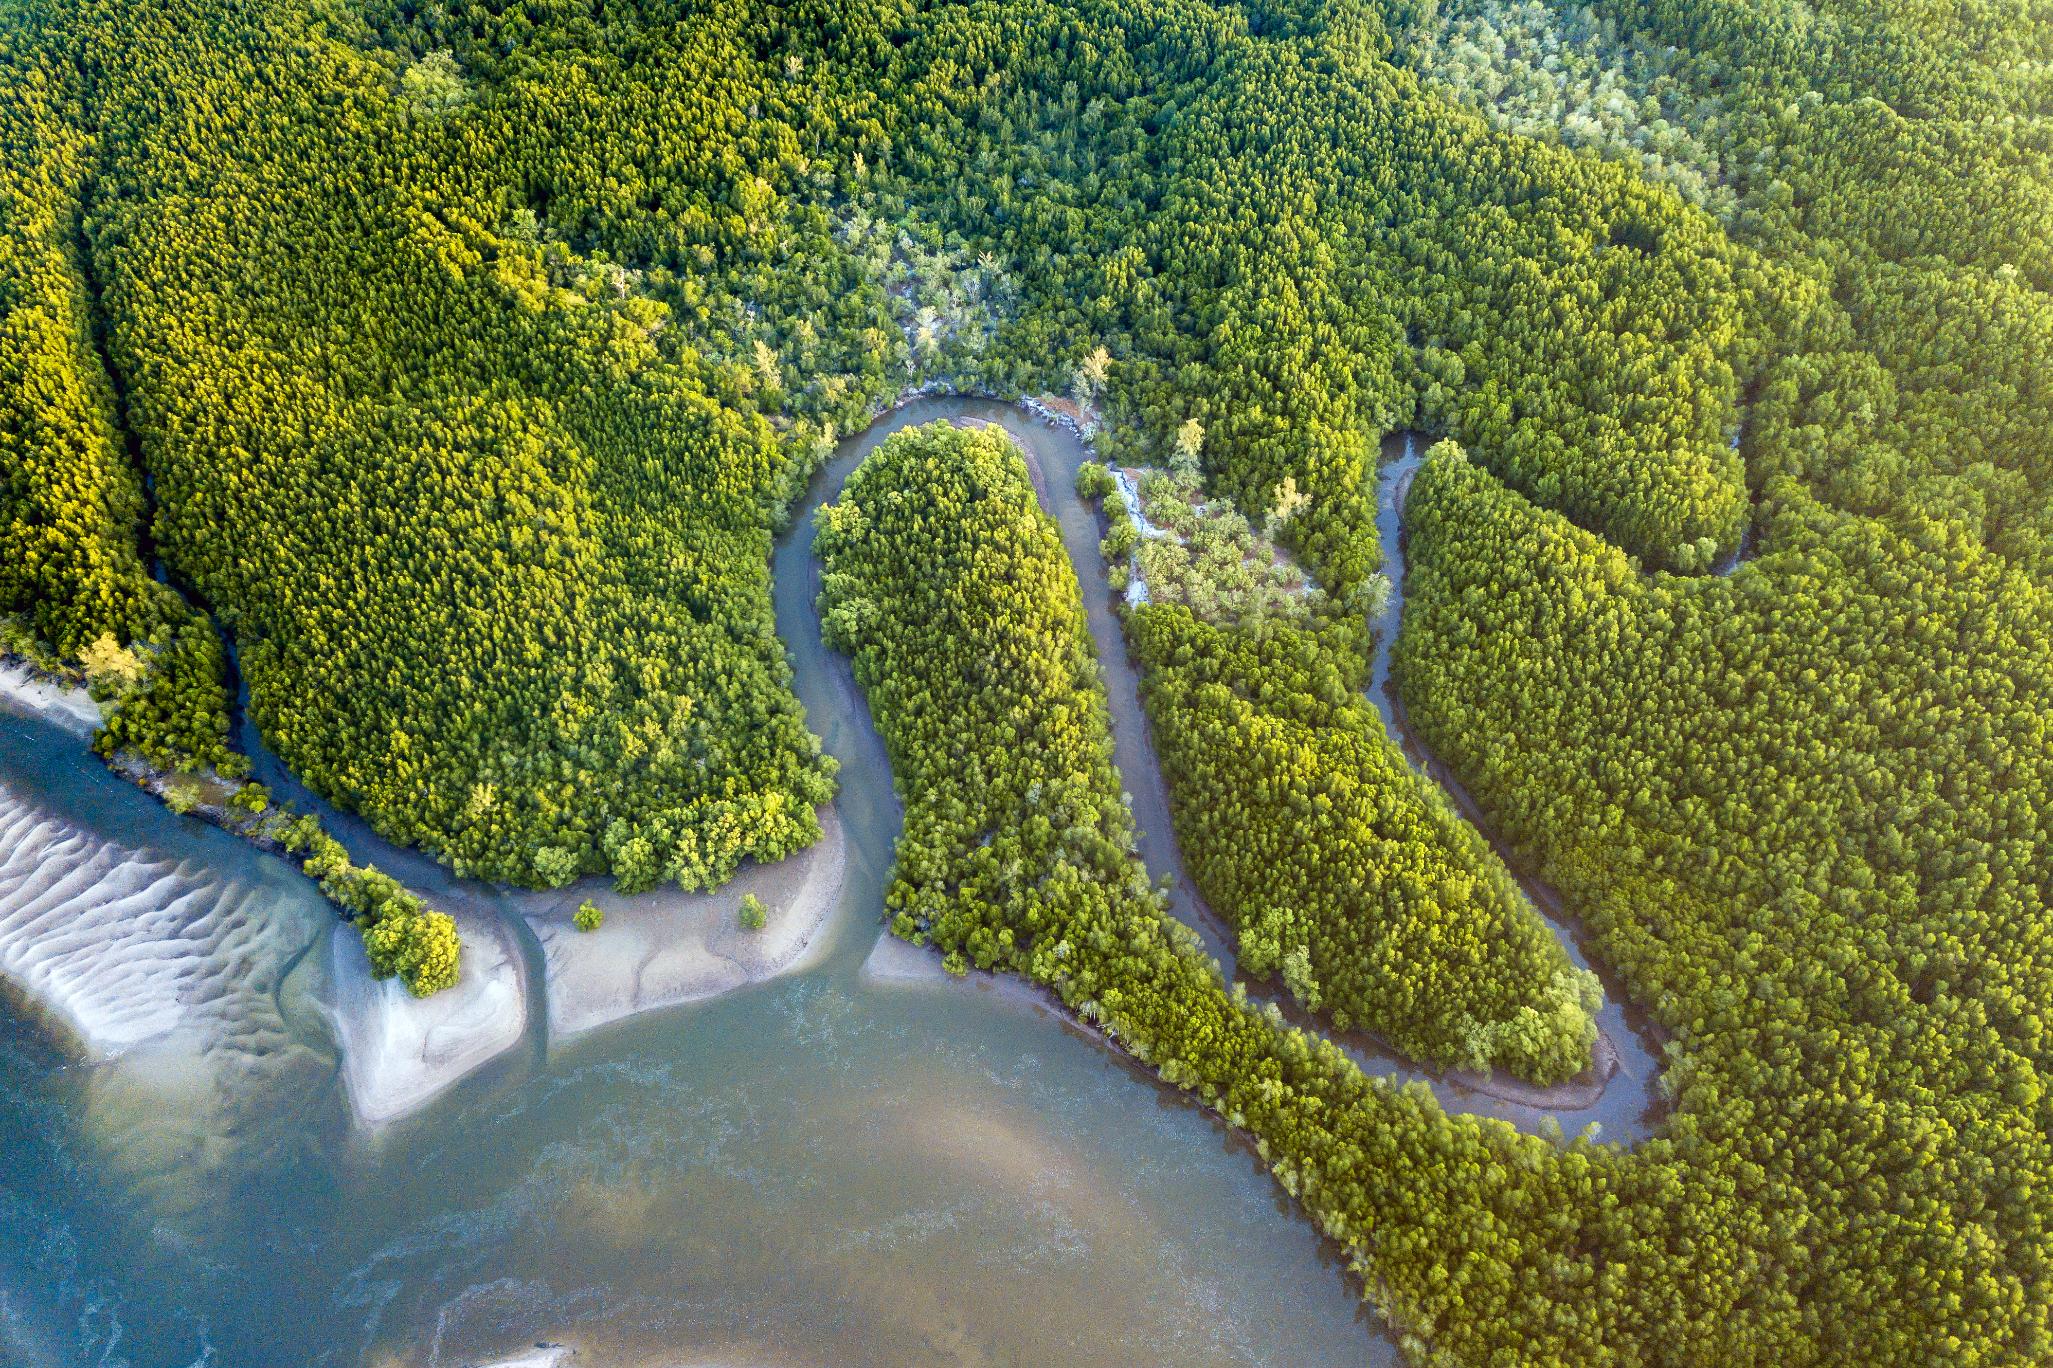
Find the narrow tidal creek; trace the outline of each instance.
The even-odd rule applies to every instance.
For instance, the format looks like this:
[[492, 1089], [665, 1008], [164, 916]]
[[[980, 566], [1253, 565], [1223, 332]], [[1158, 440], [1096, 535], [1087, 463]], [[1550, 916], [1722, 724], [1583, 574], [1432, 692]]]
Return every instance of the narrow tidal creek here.
[[[102, 1062], [86, 1063], [69, 1030], [17, 990], [0, 999], [0, 1362], [40, 1365], [478, 1365], [549, 1339], [579, 1348], [579, 1364], [891, 1365], [1390, 1364], [1396, 1357], [1336, 1259], [1238, 1138], [1024, 993], [868, 972], [900, 812], [883, 752], [846, 664], [819, 641], [811, 513], [887, 434], [926, 421], [970, 419], [1000, 424], [1025, 448], [1075, 563], [1110, 700], [1117, 751], [1151, 870], [1172, 876], [1174, 904], [1230, 968], [1232, 943], [1201, 905], [1175, 846], [1165, 791], [1098, 553], [1099, 515], [1072, 491], [1086, 448], [1070, 431], [995, 400], [917, 399], [840, 445], [773, 550], [775, 613], [810, 724], [838, 760], [847, 870], [820, 952], [800, 971], [708, 1001], [644, 1014], [555, 1042], [543, 1025], [541, 951], [524, 917], [562, 900], [463, 881], [316, 803], [352, 849], [444, 902], [505, 921], [525, 978], [530, 1020], [522, 1042], [407, 1120], [372, 1132], [352, 1123], [326, 1019], [333, 913], [288, 866], [162, 805], [104, 770], [74, 735], [0, 714], [0, 924], [124, 903], [201, 948], [173, 973], [169, 1027]], [[1612, 995], [1603, 1020], [1622, 1065], [1591, 1107], [1558, 1113], [1569, 1133], [1596, 1119], [1610, 1140], [1639, 1138], [1658, 1066]], [[1448, 1108], [1535, 1126], [1543, 1113], [1358, 1052], [1367, 1069], [1428, 1080]], [[245, 728], [261, 777], [305, 806], [311, 801]], [[1397, 626], [1403, 577], [1394, 499], [1384, 529]], [[1384, 467], [1385, 494], [1409, 471], [1403, 458]]]

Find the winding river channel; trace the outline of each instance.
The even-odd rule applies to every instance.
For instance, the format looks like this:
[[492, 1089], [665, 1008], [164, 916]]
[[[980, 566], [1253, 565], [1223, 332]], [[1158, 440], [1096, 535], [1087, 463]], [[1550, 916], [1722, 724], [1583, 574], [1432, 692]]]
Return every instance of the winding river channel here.
[[[1072, 493], [1085, 445], [1068, 430], [995, 401], [930, 397], [904, 405], [837, 449], [774, 548], [775, 615], [811, 725], [838, 760], [848, 870], [820, 952], [796, 972], [710, 1001], [634, 1017], [558, 1042], [542, 1027], [540, 953], [524, 916], [546, 898], [462, 881], [320, 805], [353, 852], [416, 884], [432, 900], [503, 919], [525, 968], [531, 1014], [526, 1039], [407, 1120], [371, 1133], [351, 1123], [332, 1035], [316, 1004], [328, 990], [331, 914], [308, 884], [275, 859], [166, 808], [101, 768], [73, 734], [0, 714], [0, 907], [56, 916], [112, 895], [209, 929], [202, 959], [171, 968], [202, 1028], [90, 1065], [22, 999], [0, 1006], [0, 1362], [40, 1365], [474, 1365], [547, 1339], [579, 1347], [579, 1365], [1385, 1364], [1396, 1358], [1332, 1250], [1299, 1218], [1244, 1142], [1026, 995], [983, 980], [886, 979], [864, 970], [881, 933], [881, 890], [901, 818], [882, 749], [846, 665], [819, 642], [810, 513], [887, 434], [926, 421], [998, 422], [1027, 450], [1082, 582], [1148, 866], [1173, 875], [1175, 904], [1228, 965], [1231, 944], [1198, 899], [1173, 842], [1166, 796], [1098, 554], [1099, 514]], [[1555, 1112], [1568, 1132], [1598, 1120], [1607, 1139], [1635, 1140], [1649, 1124], [1655, 1055], [1612, 995], [1602, 1024], [1620, 1067], [1583, 1107]], [[1427, 1078], [1448, 1107], [1535, 1126], [1546, 1112], [1458, 1082]], [[1411, 1076], [1403, 1065], [1356, 1046], [1365, 1068]], [[1389, 500], [1385, 553], [1397, 570], [1397, 506]], [[275, 759], [257, 751], [264, 779], [292, 790]], [[1402, 457], [1384, 470], [1386, 495], [1409, 469]], [[1558, 915], [1548, 890], [1528, 884], [1543, 915]]]

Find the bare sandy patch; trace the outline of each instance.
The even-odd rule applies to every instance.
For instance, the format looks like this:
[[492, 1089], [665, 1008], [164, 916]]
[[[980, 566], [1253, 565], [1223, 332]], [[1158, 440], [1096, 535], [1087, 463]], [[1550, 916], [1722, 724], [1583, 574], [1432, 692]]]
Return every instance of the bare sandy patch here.
[[374, 980], [358, 929], [346, 922], [335, 927], [330, 939], [330, 983], [325, 1006], [342, 1056], [342, 1076], [351, 1109], [359, 1125], [375, 1128], [415, 1112], [464, 1077], [515, 1045], [525, 1032], [528, 1009], [524, 969], [512, 928], [490, 912], [452, 910], [463, 945], [458, 984], [424, 999], [413, 997], [398, 978]]
[[102, 719], [99, 707], [84, 689], [64, 686], [45, 677], [22, 661], [0, 661], [0, 710], [41, 721], [88, 739], [101, 727]]
[[[825, 941], [847, 872], [842, 822], [832, 805], [821, 810], [822, 840], [774, 865], [749, 865], [720, 889], [702, 893], [667, 891], [625, 897], [603, 888], [570, 890], [554, 908], [526, 915], [543, 949], [551, 1039], [565, 1039], [639, 1013], [713, 997], [805, 967]], [[739, 925], [739, 908], [744, 895], [752, 893], [767, 906], [766, 925], [753, 931]], [[604, 925], [583, 933], [571, 923], [577, 905], [587, 898], [605, 911]]]
[[259, 1053], [276, 1049], [288, 1033], [270, 1000], [286, 964], [313, 930], [302, 909], [277, 910], [261, 885], [223, 875], [195, 861], [108, 839], [76, 825], [0, 781], [0, 976], [63, 1025], [89, 1059], [103, 1060], [146, 1048], [210, 1055], [242, 1046]]
[[978, 995], [981, 1000], [1060, 1014], [1058, 1000], [1052, 991], [1015, 975], [972, 969], [961, 977], [947, 972], [941, 954], [931, 947], [916, 946], [887, 931], [881, 935], [861, 969], [862, 980], [871, 986], [965, 992]]

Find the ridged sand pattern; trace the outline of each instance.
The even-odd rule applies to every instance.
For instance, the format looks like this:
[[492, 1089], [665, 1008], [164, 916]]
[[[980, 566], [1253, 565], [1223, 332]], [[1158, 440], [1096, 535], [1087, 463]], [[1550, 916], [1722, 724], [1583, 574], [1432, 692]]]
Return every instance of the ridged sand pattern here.
[[192, 858], [182, 859], [84, 831], [0, 779], [0, 976], [62, 1020], [94, 1060], [105, 1060], [147, 1047], [204, 1055], [217, 1065], [252, 1062], [285, 1048], [293, 1037], [277, 1003], [280, 980], [320, 927], [304, 900]]

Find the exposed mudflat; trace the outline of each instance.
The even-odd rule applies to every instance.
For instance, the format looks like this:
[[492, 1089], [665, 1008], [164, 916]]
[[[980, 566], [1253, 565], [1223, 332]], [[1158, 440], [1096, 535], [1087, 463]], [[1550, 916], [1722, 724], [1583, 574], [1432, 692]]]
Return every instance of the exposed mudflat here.
[[[249, 983], [276, 983], [265, 1010], [294, 1029], [292, 1081], [278, 1084], [272, 1059], [232, 1113], [134, 1092], [124, 1063], [86, 1066], [34, 1026], [0, 1022], [1, 1225], [22, 1237], [0, 1241], [0, 1346], [30, 1346], [27, 1361], [100, 1361], [114, 1342], [134, 1362], [300, 1365], [313, 1343], [338, 1364], [840, 1368], [929, 1363], [1171, 1362], [1195, 1368], [1394, 1360], [1334, 1252], [1279, 1199], [1269, 1174], [1208, 1121], [1102, 1050], [1075, 1047], [1074, 1026], [1048, 1006], [1016, 1010], [1009, 980], [947, 980], [931, 951], [914, 951], [948, 991], [871, 986], [862, 975], [901, 818], [886, 759], [844, 663], [819, 642], [808, 509], [892, 427], [951, 412], [937, 400], [845, 441], [774, 548], [776, 614], [811, 726], [841, 763], [842, 907], [778, 980], [674, 1012], [645, 1011], [556, 1051], [546, 1040], [546, 955], [529, 921], [569, 915], [586, 890], [533, 893], [465, 881], [304, 796], [255, 749], [260, 778], [332, 827], [358, 860], [376, 863], [462, 922], [474, 974], [501, 931], [518, 974], [495, 974], [481, 1011], [424, 1023], [403, 990], [353, 979], [359, 1011], [332, 1026], [338, 952], [362, 953], [311, 884], [286, 863], [153, 801], [99, 764], [71, 732], [0, 716], [0, 772], [54, 802], [69, 828], [260, 889], [249, 916], [306, 915], [291, 969], [233, 967]], [[351, 1136], [352, 1082], [337, 1053], [397, 1106], [424, 1104], [476, 1060], [491, 1059], [450, 1097], [366, 1144]], [[608, 924], [569, 944], [592, 951], [641, 920], [632, 902], [601, 896]], [[744, 882], [712, 895], [723, 929], [732, 922]], [[1009, 425], [1067, 440], [1011, 409]]]
[[67, 687], [44, 678], [22, 661], [0, 660], [0, 710], [44, 722], [80, 736], [91, 737], [103, 723], [99, 707], [84, 689]]
[[[542, 949], [550, 1035], [559, 1040], [638, 1013], [710, 998], [805, 967], [829, 931], [847, 871], [841, 820], [831, 805], [821, 811], [822, 840], [776, 864], [749, 866], [721, 888], [705, 893], [662, 892], [623, 897], [600, 885], [566, 891], [557, 907], [524, 913]], [[767, 923], [758, 931], [741, 928], [738, 913], [743, 896], [752, 892], [767, 906]], [[571, 921], [577, 906], [587, 897], [605, 912], [604, 925], [592, 932], [579, 932]]]
[[[305, 949], [326, 934], [328, 987], [322, 1006], [334, 1029], [348, 1099], [359, 1124], [377, 1125], [409, 1113], [520, 1039], [527, 1021], [522, 966], [511, 932], [496, 915], [454, 909], [465, 945], [459, 986], [428, 1001], [414, 1000], [397, 981], [373, 981], [359, 935], [285, 864], [274, 881], [224, 878], [203, 860], [104, 840], [0, 780], [0, 977], [50, 1018], [91, 1061], [147, 1058], [147, 1067], [131, 1071], [158, 1086], [201, 1095], [221, 1090], [287, 1054], [304, 1055], [280, 1008], [280, 986]], [[90, 737], [100, 727], [100, 710], [85, 691], [53, 683], [20, 662], [0, 662], [0, 709], [78, 737]], [[162, 785], [131, 768], [122, 773], [155, 793]]]
[[448, 907], [464, 943], [458, 984], [426, 999], [414, 998], [398, 978], [374, 980], [359, 932], [349, 923], [336, 924], [329, 939], [329, 983], [324, 1004], [341, 1051], [343, 1080], [352, 1113], [360, 1125], [375, 1127], [414, 1113], [456, 1082], [519, 1043], [526, 1030], [528, 1009], [523, 961], [511, 930], [500, 917]]
[[[208, 1207], [219, 1174], [243, 1148], [260, 1147], [257, 1122], [283, 1090], [318, 1088], [333, 1068], [293, 970], [332, 921], [324, 901], [298, 876], [241, 853], [227, 837], [142, 801], [55, 728], [7, 720], [0, 741], [24, 772], [0, 771], [0, 997], [63, 1040], [69, 1091], [92, 1152], [132, 1177], [128, 1202], [151, 1218]], [[141, 809], [133, 830], [110, 836], [97, 820], [107, 798]]]
[[88, 1059], [105, 1060], [146, 1048], [190, 1053], [261, 1052], [283, 1041], [287, 1033], [273, 997], [289, 962], [315, 931], [302, 912], [271, 916], [271, 901], [260, 886], [223, 878], [200, 862], [111, 841], [77, 828], [0, 777], [0, 977], [52, 1015], [78, 1042]]
[[868, 986], [887, 989], [974, 991], [990, 1003], [1055, 1013], [1060, 1006], [1052, 992], [1019, 976], [974, 970], [960, 977], [947, 972], [941, 956], [931, 947], [916, 946], [887, 931], [880, 935], [861, 968], [861, 980]]

